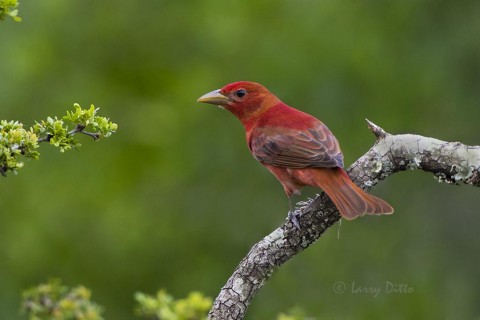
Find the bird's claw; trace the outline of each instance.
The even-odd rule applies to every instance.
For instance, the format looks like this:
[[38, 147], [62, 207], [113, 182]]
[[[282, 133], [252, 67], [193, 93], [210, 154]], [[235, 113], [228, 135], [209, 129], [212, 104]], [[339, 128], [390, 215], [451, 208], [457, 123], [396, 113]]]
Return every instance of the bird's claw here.
[[300, 230], [300, 226], [299, 221], [297, 217], [296, 211], [294, 210], [290, 210], [288, 213], [287, 219], [291, 222], [292, 222], [295, 227], [299, 230]]

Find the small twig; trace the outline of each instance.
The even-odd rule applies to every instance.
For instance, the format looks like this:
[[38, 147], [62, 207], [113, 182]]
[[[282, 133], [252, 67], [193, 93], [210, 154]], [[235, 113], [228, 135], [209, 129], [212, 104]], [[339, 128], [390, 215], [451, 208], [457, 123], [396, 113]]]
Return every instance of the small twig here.
[[84, 132], [83, 131], [85, 128], [85, 126], [81, 124], [77, 124], [75, 128], [75, 129], [72, 130], [68, 132], [68, 134], [73, 135], [80, 132]]
[[72, 135], [76, 134], [77, 133], [81, 133], [91, 137], [95, 140], [97, 140], [100, 138], [101, 134], [97, 132], [98, 133], [94, 133], [85, 131], [84, 130], [86, 126], [85, 126], [81, 124], [77, 124], [76, 128], [70, 131], [69, 134]]
[[[88, 136], [94, 138], [92, 139], [96, 140], [100, 139], [102, 133], [98, 132], [94, 133], [86, 131], [84, 131], [85, 127], [85, 126], [81, 124], [77, 124], [75, 128], [67, 133], [69, 134], [67, 135], [76, 135], [74, 134], [80, 133]], [[39, 143], [44, 142], [51, 142], [49, 141], [53, 138], [53, 134], [48, 134], [44, 137], [42, 137], [37, 140]]]
[[93, 133], [85, 131], [81, 131], [80, 133], [84, 134], [91, 137], [95, 140], [96, 140], [100, 139], [101, 135], [101, 134], [97, 132], [98, 133]]
[[40, 143], [43, 142], [50, 142], [50, 141], [53, 136], [52, 134], [47, 134], [47, 136], [39, 138], [39, 139], [36, 141]]
[[389, 134], [386, 132], [380, 127], [367, 119], [365, 119], [367, 122], [369, 130], [379, 139], [385, 138]]

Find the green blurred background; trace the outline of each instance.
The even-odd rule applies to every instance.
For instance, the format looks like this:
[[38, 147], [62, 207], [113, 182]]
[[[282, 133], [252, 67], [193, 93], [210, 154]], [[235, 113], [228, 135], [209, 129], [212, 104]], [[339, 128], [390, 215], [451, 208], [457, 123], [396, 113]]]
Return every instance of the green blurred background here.
[[[322, 119], [339, 138], [348, 166], [375, 142], [364, 121], [366, 117], [393, 133], [413, 132], [446, 140], [478, 145], [480, 138], [480, 1], [415, 0], [397, 1], [219, 1], [135, 1], [52, 0], [22, 2], [20, 8], [21, 24], [6, 20], [0, 24], [0, 119], [19, 120], [28, 125], [49, 115], [63, 115], [76, 101], [86, 108], [91, 102], [120, 127], [118, 133], [97, 144], [82, 136], [83, 149], [62, 154], [45, 144], [40, 148], [41, 160], [28, 162], [20, 172], [0, 181], [0, 319], [19, 319], [20, 291], [52, 277], [61, 277], [67, 285], [83, 284], [93, 290], [93, 299], [106, 308], [106, 319], [133, 319], [133, 293], [138, 290], [151, 293], [163, 287], [179, 298], [196, 289], [214, 298], [248, 248], [283, 222], [289, 207], [281, 186], [246, 150], [242, 126], [233, 116], [215, 107], [196, 103], [198, 96], [236, 80], [250, 80], [262, 83], [286, 102]], [[333, 227], [317, 243], [279, 269], [254, 300], [246, 319], [273, 319], [277, 313], [298, 305], [317, 319], [469, 319], [480, 316], [479, 240], [478, 189], [437, 184], [432, 176], [418, 171], [397, 174], [372, 191], [390, 202], [397, 212], [388, 218], [369, 217]], [[414, 291], [407, 294], [385, 292], [385, 283], [407, 284]], [[352, 292], [352, 286], [382, 288], [378, 296]], [[346, 284], [345, 292], [337, 295], [332, 287], [339, 281]], [[314, 196], [315, 190], [309, 189], [301, 197]]]

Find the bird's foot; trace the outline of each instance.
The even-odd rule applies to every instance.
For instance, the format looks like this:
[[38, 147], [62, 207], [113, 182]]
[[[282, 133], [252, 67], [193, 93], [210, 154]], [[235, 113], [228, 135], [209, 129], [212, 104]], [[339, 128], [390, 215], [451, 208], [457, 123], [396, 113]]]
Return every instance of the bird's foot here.
[[299, 221], [297, 217], [297, 215], [299, 215], [296, 210], [290, 210], [288, 213], [287, 219], [291, 222], [292, 222], [295, 227], [299, 230], [300, 230], [300, 226]]

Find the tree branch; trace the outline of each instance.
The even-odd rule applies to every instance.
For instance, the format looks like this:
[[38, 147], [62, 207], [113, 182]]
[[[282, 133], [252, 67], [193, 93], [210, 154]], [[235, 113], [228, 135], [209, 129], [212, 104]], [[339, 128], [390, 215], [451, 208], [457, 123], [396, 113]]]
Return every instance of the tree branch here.
[[[321, 193], [314, 199], [299, 203], [296, 212], [300, 225], [300, 229], [296, 228], [291, 221], [287, 221], [252, 247], [249, 253], [241, 261], [217, 297], [209, 314], [209, 319], [242, 319], [251, 300], [273, 273], [284, 263], [305, 249], [314, 242], [330, 227], [341, 218], [337, 209], [325, 193]], [[364, 190], [369, 190], [382, 180], [399, 171], [412, 170], [418, 169], [433, 173], [437, 181], [452, 184], [464, 183], [475, 186], [480, 186], [480, 146], [469, 146], [456, 142], [447, 142], [432, 138], [410, 134], [392, 135], [385, 132], [382, 128], [367, 120], [368, 126], [377, 139], [375, 144], [347, 170], [353, 181]]]
[[[86, 125], [78, 124], [77, 123], [76, 127], [68, 132], [68, 135], [73, 136], [74, 134], [81, 133], [91, 137], [95, 140], [99, 139], [101, 135], [99, 132], [90, 132], [84, 131]], [[53, 137], [53, 135], [51, 134], [47, 134], [47, 135], [38, 139], [38, 142], [50, 142], [50, 141]]]

